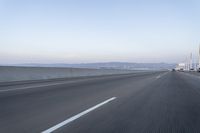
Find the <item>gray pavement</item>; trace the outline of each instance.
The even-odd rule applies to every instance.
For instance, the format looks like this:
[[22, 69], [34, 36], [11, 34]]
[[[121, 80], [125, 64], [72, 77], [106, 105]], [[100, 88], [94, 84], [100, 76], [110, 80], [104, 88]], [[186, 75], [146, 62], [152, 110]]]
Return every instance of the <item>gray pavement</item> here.
[[[195, 76], [177, 72], [153, 72], [151, 73], [132, 74], [122, 75], [106, 76], [91, 78], [76, 79], [66, 80], [62, 79], [62, 81], [56, 80], [43, 83], [39, 82], [25, 83], [24, 82], [10, 85], [5, 84], [0, 86], [0, 90], [8, 90], [6, 91], [0, 91], [0, 132], [5, 133], [35, 133], [45, 131], [50, 128], [55, 126], [60, 123], [65, 122], [67, 123], [52, 131], [60, 133], [200, 133], [200, 80], [195, 74]], [[75, 116], [112, 98], [115, 97], [112, 101], [107, 102], [96, 108], [84, 114], [69, 122], [69, 120]]]

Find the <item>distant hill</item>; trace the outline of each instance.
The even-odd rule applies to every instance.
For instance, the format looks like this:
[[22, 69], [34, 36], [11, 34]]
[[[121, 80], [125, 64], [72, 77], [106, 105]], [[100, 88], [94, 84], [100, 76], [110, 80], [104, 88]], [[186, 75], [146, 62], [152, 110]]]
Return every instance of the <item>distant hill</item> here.
[[41, 67], [62, 67], [79, 68], [86, 68], [103, 69], [119, 69], [136, 70], [156, 70], [167, 69], [171, 69], [175, 67], [176, 65], [177, 64], [160, 63], [137, 63], [119, 62], [105, 62], [101, 63], [90, 63], [72, 64], [65, 64], [61, 63], [51, 64], [36, 64], [38, 63], [32, 64], [16, 64], [11, 66], [25, 66], [30, 67], [28, 66]]

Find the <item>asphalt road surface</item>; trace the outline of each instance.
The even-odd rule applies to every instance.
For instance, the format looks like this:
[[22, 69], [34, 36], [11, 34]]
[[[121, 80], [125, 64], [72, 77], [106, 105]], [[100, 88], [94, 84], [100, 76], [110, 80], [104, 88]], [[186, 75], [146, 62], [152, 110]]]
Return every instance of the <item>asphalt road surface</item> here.
[[84, 78], [60, 80], [40, 82], [24, 82], [4, 84], [0, 84], [0, 133], [49, 133], [53, 132], [58, 133], [200, 133], [200, 79], [198, 75], [193, 75], [188, 73], [174, 72], [154, 72], [150, 73], [133, 74]]

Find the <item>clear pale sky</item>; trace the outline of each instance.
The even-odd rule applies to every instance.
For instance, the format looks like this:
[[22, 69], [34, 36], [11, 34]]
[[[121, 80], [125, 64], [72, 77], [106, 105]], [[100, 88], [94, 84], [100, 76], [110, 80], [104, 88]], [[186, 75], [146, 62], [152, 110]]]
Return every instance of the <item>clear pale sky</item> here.
[[98, 62], [120, 61], [125, 62], [163, 62], [174, 63], [183, 61], [191, 51], [196, 55], [200, 41], [200, 0], [110, 0], [30, 0], [0, 0], [0, 64], [25, 63], [75, 63]]

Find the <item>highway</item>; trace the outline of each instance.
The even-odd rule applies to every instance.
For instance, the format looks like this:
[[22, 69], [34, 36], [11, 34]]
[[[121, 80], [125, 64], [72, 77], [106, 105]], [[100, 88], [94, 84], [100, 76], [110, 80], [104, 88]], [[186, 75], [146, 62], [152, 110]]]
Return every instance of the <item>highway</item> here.
[[58, 133], [200, 133], [200, 76], [181, 72], [170, 72], [155, 72], [107, 76], [91, 77], [68, 79], [61, 79], [37, 82], [28, 81], [24, 82], [0, 83], [0, 133], [49, 133], [53, 132]]

